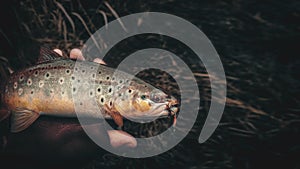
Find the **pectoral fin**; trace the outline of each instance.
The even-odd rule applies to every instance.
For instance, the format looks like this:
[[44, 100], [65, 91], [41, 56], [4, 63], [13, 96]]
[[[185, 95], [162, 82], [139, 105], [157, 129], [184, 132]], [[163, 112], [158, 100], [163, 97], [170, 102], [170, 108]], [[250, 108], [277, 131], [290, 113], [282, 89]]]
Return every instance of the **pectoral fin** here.
[[11, 122], [11, 132], [15, 132], [14, 133], [22, 131], [29, 127], [39, 116], [39, 113], [29, 110], [24, 109], [20, 109], [18, 110], [12, 111]]
[[118, 129], [122, 129], [123, 125], [123, 118], [121, 114], [116, 110], [113, 108], [111, 108], [105, 104], [104, 107], [107, 113], [111, 116], [114, 121], [118, 126]]
[[118, 125], [119, 129], [121, 129], [123, 125], [123, 117], [119, 114], [121, 113], [115, 112], [114, 112], [110, 113], [110, 114], [116, 124]]

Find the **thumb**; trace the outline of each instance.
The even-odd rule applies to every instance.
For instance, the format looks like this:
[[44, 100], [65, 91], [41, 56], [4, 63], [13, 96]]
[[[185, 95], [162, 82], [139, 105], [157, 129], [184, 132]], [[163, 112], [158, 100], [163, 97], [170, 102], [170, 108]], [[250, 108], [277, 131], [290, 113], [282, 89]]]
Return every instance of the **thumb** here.
[[126, 146], [131, 148], [135, 148], [137, 146], [137, 142], [135, 138], [129, 134], [123, 131], [117, 130], [109, 130], [108, 133], [112, 147], [116, 148], [122, 146]]

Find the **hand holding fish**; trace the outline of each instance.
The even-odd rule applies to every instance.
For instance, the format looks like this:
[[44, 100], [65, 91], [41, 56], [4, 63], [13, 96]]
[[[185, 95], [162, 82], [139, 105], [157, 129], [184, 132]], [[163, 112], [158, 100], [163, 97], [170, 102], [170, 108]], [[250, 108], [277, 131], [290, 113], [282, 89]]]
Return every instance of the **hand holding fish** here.
[[[89, 118], [93, 118], [112, 119], [121, 129], [123, 125], [123, 117], [130, 120], [137, 119], [149, 119], [168, 116], [174, 116], [174, 124], [176, 121], [176, 114], [178, 111], [178, 101], [172, 96], [168, 95], [162, 91], [136, 77], [110, 67], [106, 66], [104, 62], [98, 58], [91, 62], [86, 61], [79, 49], [73, 49], [70, 53], [70, 59], [65, 59], [61, 57], [62, 52], [56, 48], [54, 51], [42, 47], [37, 64], [33, 66], [17, 72], [14, 72], [5, 84], [1, 97], [2, 101], [11, 114], [10, 129], [12, 133], [8, 136], [7, 148], [19, 152], [34, 154], [41, 154], [37, 157], [43, 157], [44, 153], [52, 153], [51, 159], [64, 156], [70, 159], [79, 154], [88, 154], [96, 150], [95, 145], [85, 134], [77, 120], [74, 121], [74, 117], [81, 116]], [[96, 134], [100, 137], [104, 143], [108, 142], [112, 147], [128, 146], [129, 147], [136, 147], [137, 143], [135, 139], [124, 131], [105, 131], [104, 127], [100, 124], [85, 124]], [[97, 105], [97, 110], [90, 108]], [[29, 146], [23, 147], [24, 143], [29, 144]], [[87, 73], [89, 70], [95, 70], [91, 73]], [[94, 105], [90, 100], [95, 99]], [[90, 84], [96, 88], [86, 86]], [[74, 66], [78, 62], [79, 67]], [[75, 111], [75, 103], [78, 107]]]
[[[25, 131], [17, 133], [9, 133], [9, 121], [8, 114], [1, 110], [1, 116], [4, 120], [0, 118], [1, 122], [0, 130], [2, 138], [0, 138], [0, 159], [1, 159], [9, 164], [11, 168], [14, 168], [10, 162], [14, 161], [17, 168], [19, 165], [23, 168], [42, 165], [44, 169], [46, 165], [55, 165], [69, 165], [77, 165], [83, 163], [93, 157], [97, 153], [103, 151], [94, 142], [89, 139], [76, 119], [72, 118], [60, 118], [43, 116], [37, 120]], [[122, 146], [132, 147], [133, 148], [137, 146], [137, 143], [134, 137], [123, 131], [119, 130], [112, 130], [106, 131], [102, 125], [103, 124], [91, 124], [87, 126], [92, 129], [96, 134], [100, 136], [102, 141], [105, 142], [115, 148]], [[86, 60], [79, 49], [72, 49], [69, 57], [73, 59]], [[96, 63], [104, 64], [106, 63], [99, 58], [95, 59]], [[62, 51], [58, 49], [54, 49], [55, 52], [62, 56]], [[74, 161], [68, 164], [68, 160]], [[48, 164], [46, 164], [49, 159], [51, 159]]]

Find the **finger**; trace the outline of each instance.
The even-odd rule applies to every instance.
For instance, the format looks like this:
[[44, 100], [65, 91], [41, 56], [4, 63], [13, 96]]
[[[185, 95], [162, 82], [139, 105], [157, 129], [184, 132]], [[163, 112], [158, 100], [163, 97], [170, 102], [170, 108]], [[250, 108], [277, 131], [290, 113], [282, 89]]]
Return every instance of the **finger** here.
[[81, 50], [77, 48], [75, 48], [71, 50], [70, 53], [70, 58], [72, 59], [85, 60], [85, 59], [82, 54]]
[[54, 49], [53, 51], [57, 53], [62, 56], [63, 54], [61, 50], [59, 49]]
[[100, 64], [106, 65], [106, 64], [103, 60], [99, 58], [96, 58], [92, 61]]
[[136, 147], [137, 146], [137, 142], [135, 138], [127, 133], [123, 131], [117, 130], [109, 130], [108, 133], [112, 147], [116, 148], [122, 146], [126, 146], [132, 148]]

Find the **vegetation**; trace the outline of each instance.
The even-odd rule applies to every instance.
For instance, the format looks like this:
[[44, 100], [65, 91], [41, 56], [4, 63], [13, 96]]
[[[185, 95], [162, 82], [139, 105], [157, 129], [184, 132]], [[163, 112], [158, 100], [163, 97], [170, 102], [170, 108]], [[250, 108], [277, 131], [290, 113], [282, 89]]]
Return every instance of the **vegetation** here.
[[[228, 96], [225, 110], [221, 123], [211, 138], [203, 144], [199, 144], [197, 140], [210, 105], [210, 86], [205, 69], [199, 60], [195, 60], [194, 53], [182, 44], [164, 36], [146, 35], [129, 39], [117, 45], [106, 60], [109, 66], [117, 66], [120, 61], [135, 50], [147, 47], [158, 47], [169, 50], [177, 54], [191, 67], [198, 82], [201, 93], [201, 108], [197, 121], [188, 136], [178, 145], [166, 153], [158, 156], [145, 159], [131, 159], [120, 157], [107, 153], [96, 156], [84, 169], [101, 168], [187, 168], [191, 169], [202, 168], [292, 168], [296, 169], [300, 167], [299, 159], [300, 153], [300, 97], [299, 45], [300, 35], [300, 17], [299, 2], [295, 0], [282, 1], [276, 0], [261, 1], [223, 0], [186, 1], [176, 0], [144, 1], [139, 0], [119, 1], [114, 0], [108, 1], [50, 1], [26, 0], [20, 1], [2, 2], [0, 13], [1, 20], [0, 35], [0, 72], [2, 80], [8, 76], [8, 68], [17, 70], [34, 64], [38, 55], [39, 45], [46, 45], [52, 48], [60, 48], [67, 54], [74, 47], [81, 47], [91, 34], [107, 23], [119, 17], [138, 12], [151, 11], [170, 13], [186, 19], [199, 27], [213, 43], [221, 58], [227, 77]], [[138, 74], [143, 78], [153, 84], [176, 94], [177, 88], [167, 75], [156, 76], [157, 72], [150, 70]], [[162, 128], [167, 121], [161, 121], [136, 127], [129, 122], [125, 123], [125, 130], [136, 136], [158, 134], [155, 132], [149, 133], [149, 127], [158, 126]]]

